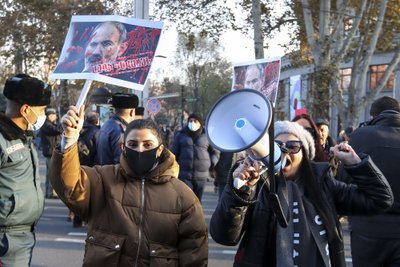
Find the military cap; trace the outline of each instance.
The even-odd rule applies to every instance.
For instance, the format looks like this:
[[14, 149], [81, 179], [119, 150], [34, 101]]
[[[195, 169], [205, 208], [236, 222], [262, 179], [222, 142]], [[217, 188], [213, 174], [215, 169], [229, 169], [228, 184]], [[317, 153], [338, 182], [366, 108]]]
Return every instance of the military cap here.
[[14, 101], [21, 104], [27, 104], [31, 106], [45, 106], [50, 103], [51, 93], [51, 88], [49, 85], [38, 79], [30, 76], [26, 74], [18, 74], [8, 79], [7, 79], [4, 87], [3, 94], [6, 98]]
[[112, 95], [112, 106], [117, 109], [125, 109], [136, 108], [138, 105], [138, 98], [135, 94], [117, 93]]

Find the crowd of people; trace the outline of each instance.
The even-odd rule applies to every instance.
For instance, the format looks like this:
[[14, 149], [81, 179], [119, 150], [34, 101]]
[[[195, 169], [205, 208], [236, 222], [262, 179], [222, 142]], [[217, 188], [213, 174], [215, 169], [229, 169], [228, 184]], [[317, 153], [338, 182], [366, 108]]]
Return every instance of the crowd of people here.
[[[6, 112], [0, 115], [0, 259], [0, 266], [30, 266], [35, 240], [35, 227], [43, 211], [44, 198], [58, 198], [69, 208], [74, 227], [87, 226], [87, 237], [84, 260], [86, 266], [208, 266], [208, 228], [213, 239], [220, 244], [231, 246], [239, 245], [233, 266], [346, 266], [340, 218], [347, 215], [351, 229], [351, 249], [354, 266], [400, 266], [400, 233], [398, 228], [400, 207], [400, 185], [396, 179], [400, 148], [400, 104], [396, 99], [384, 96], [374, 101], [370, 110], [371, 120], [360, 128], [346, 127], [336, 140], [329, 131], [329, 121], [304, 114], [298, 115], [291, 121], [276, 121], [274, 138], [286, 162], [272, 183], [257, 161], [250, 160], [245, 151], [235, 153], [218, 151], [208, 141], [203, 117], [195, 113], [189, 115], [186, 125], [173, 133], [164, 122], [161, 126], [150, 119], [143, 119], [143, 108], [139, 107], [137, 95], [117, 93], [112, 95], [113, 114], [101, 127], [99, 113], [72, 106], [59, 120], [57, 109], [50, 107], [51, 90], [49, 85], [31, 76], [20, 74], [7, 79], [3, 93], [7, 100]], [[206, 182], [214, 179], [215, 191], [218, 195], [218, 204], [207, 227], [201, 203]], [[40, 136], [40, 149], [46, 162], [46, 193], [41, 192], [37, 149], [33, 140], [35, 132]], [[237, 188], [232, 186], [234, 177], [243, 180], [244, 186]]]

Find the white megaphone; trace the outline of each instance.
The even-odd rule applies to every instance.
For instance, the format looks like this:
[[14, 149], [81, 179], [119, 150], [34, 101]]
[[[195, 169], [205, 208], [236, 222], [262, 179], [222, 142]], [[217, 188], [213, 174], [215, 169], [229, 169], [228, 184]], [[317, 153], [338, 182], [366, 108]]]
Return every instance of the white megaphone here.
[[[272, 120], [272, 107], [270, 101], [262, 94], [256, 90], [248, 89], [241, 89], [229, 93], [220, 98], [213, 106], [208, 115], [206, 122], [206, 133], [211, 145], [217, 149], [224, 152], [237, 152], [246, 150], [249, 156], [252, 160], [261, 161], [265, 166], [269, 166], [270, 159], [269, 157], [270, 153], [268, 129]], [[281, 156], [281, 151], [278, 145], [274, 141], [274, 169], [277, 173], [286, 162], [286, 158]], [[247, 182], [235, 177], [234, 186], [238, 189]]]

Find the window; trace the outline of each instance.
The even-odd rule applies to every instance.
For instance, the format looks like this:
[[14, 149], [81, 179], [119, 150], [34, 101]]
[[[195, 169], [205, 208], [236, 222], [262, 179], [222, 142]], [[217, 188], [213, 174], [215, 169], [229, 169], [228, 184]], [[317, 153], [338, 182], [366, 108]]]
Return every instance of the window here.
[[340, 72], [340, 83], [341, 89], [345, 92], [347, 92], [350, 84], [351, 80], [352, 69], [351, 68], [347, 68], [345, 69], [341, 69]]
[[[381, 78], [382, 78], [387, 67], [387, 65], [373, 65], [371, 66], [370, 67], [370, 90], [374, 90], [378, 84]], [[382, 91], [393, 91], [394, 85], [394, 73], [391, 73], [385, 87], [384, 87]]]

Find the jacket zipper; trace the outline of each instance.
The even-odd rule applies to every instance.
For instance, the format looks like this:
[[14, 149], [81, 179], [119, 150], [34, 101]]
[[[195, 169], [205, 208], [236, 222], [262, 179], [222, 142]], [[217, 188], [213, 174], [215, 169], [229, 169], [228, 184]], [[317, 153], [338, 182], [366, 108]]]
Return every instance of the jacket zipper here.
[[141, 179], [141, 202], [139, 218], [138, 233], [138, 245], [136, 257], [135, 264], [136, 267], [138, 266], [138, 262], [141, 245], [142, 229], [143, 216], [144, 208], [144, 199], [145, 201], [144, 195], [144, 191], [145, 179], [143, 176]]

